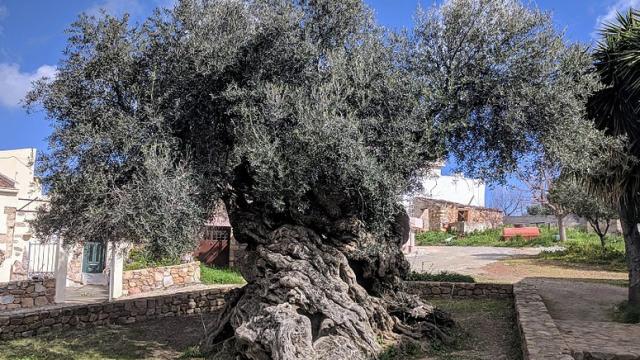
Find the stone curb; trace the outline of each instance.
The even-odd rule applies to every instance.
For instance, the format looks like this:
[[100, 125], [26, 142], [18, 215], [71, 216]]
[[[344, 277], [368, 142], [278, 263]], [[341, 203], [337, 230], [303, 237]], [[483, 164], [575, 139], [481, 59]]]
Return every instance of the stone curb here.
[[514, 299], [518, 326], [521, 334], [523, 357], [526, 360], [574, 360], [568, 347], [555, 323], [549, 314], [546, 306], [534, 286], [530, 284], [521, 283], [514, 285]]

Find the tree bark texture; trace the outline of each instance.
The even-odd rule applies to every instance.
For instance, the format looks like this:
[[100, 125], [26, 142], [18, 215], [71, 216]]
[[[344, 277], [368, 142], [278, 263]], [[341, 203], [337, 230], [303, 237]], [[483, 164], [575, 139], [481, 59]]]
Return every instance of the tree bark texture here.
[[454, 324], [449, 315], [421, 302], [418, 298], [403, 292], [399, 274], [409, 270], [401, 250], [403, 232], [409, 227], [400, 224], [393, 235], [380, 241], [362, 229], [356, 221], [336, 221], [332, 231], [319, 233], [317, 229], [293, 224], [272, 224], [262, 218], [258, 221], [253, 212], [229, 211], [236, 238], [247, 244], [247, 250], [240, 262], [240, 269], [248, 284], [228, 295], [226, 305], [201, 347], [205, 353], [212, 354], [214, 359], [290, 360], [297, 359], [331, 360], [336, 359], [374, 359], [381, 350], [381, 341], [438, 339], [445, 342], [449, 340], [448, 331]]
[[640, 234], [638, 220], [623, 207], [621, 210], [621, 220], [625, 244], [626, 259], [629, 271], [629, 280], [628, 301], [631, 306], [640, 306]]
[[559, 240], [562, 242], [566, 241], [566, 228], [564, 224], [564, 221], [565, 215], [559, 215], [558, 214], [557, 219], [559, 234]]

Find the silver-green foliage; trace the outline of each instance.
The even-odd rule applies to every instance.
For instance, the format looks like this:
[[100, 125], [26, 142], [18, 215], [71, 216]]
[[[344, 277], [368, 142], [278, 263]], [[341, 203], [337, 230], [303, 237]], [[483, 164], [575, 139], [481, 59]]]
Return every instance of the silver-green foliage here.
[[583, 98], [593, 87], [590, 77], [584, 80], [585, 58], [581, 49], [567, 46], [548, 15], [511, 0], [454, 0], [417, 14], [416, 28], [409, 34], [391, 34], [375, 24], [371, 11], [359, 0], [224, 0], [208, 1], [183, 0], [172, 10], [160, 10], [142, 24], [131, 24], [127, 17], [82, 17], [69, 29], [69, 41], [55, 81], [41, 82], [29, 98], [31, 104], [42, 104], [52, 121], [51, 153], [41, 160], [42, 175], [52, 200], [49, 211], [40, 213], [35, 226], [42, 235], [59, 234], [70, 242], [86, 239], [123, 240], [154, 243], [160, 253], [177, 253], [187, 248], [200, 223], [219, 198], [249, 204], [273, 221], [317, 225], [320, 220], [359, 217], [372, 229], [385, 229], [397, 211], [399, 196], [415, 186], [415, 179], [432, 162], [452, 154], [458, 158], [463, 169], [489, 180], [501, 179], [522, 160], [538, 152], [554, 134], [582, 118]]

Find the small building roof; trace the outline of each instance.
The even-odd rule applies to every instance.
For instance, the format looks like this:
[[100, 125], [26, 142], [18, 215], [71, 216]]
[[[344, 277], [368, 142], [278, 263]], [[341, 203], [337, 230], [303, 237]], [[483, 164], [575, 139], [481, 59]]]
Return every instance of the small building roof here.
[[14, 181], [8, 177], [0, 173], [0, 188], [15, 190], [17, 190], [15, 186], [15, 181]]

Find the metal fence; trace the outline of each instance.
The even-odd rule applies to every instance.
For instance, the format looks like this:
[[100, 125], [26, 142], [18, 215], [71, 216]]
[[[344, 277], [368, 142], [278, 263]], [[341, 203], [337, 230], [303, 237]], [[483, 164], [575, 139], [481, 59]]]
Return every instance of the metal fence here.
[[53, 243], [45, 243], [29, 242], [28, 263], [28, 276], [29, 278], [41, 276], [46, 277], [54, 276], [55, 268], [55, 261], [57, 244]]

